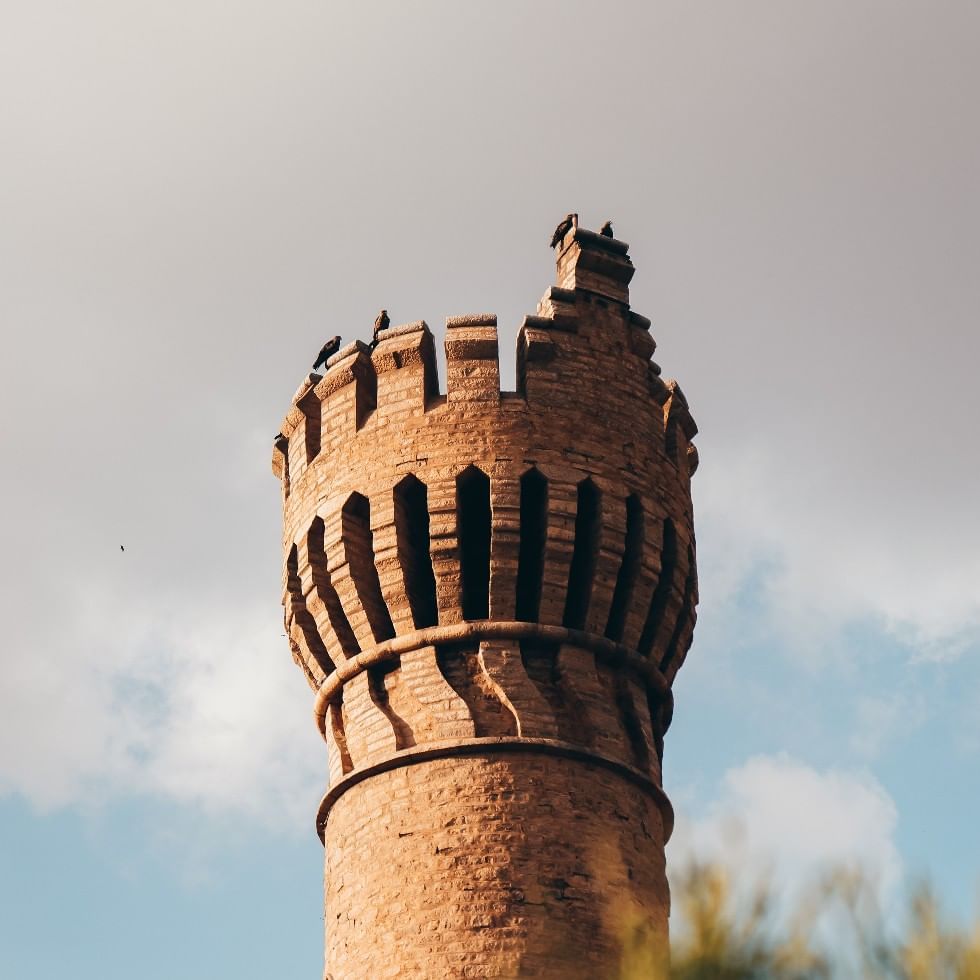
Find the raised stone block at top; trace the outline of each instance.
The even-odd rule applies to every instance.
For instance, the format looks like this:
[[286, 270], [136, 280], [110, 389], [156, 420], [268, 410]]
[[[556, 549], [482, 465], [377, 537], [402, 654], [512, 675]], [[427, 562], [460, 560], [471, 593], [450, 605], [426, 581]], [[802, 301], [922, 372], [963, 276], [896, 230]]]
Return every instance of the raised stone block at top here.
[[499, 360], [496, 315], [483, 313], [447, 318], [445, 345], [447, 364], [447, 398], [449, 402], [474, 402], [497, 403], [500, 399]]
[[606, 237], [579, 227], [564, 238], [560, 245], [557, 259], [558, 285], [563, 288], [585, 290], [612, 300], [628, 304], [629, 300], [628, 286], [635, 270], [628, 254], [628, 245], [616, 239]]
[[497, 361], [499, 355], [496, 322], [496, 316], [492, 314], [474, 314], [447, 318], [447, 329], [445, 341], [447, 362], [474, 361]]
[[389, 328], [376, 334], [377, 344], [371, 354], [371, 361], [378, 375], [413, 364], [418, 364], [434, 372], [435, 366], [433, 343], [431, 332], [423, 319]]
[[343, 347], [328, 359], [327, 364], [328, 369], [352, 356], [360, 352], [370, 355], [370, 347], [359, 339], [355, 340]]
[[322, 378], [322, 375], [315, 373], [308, 373], [297, 389], [290, 402], [295, 405], [309, 393]]
[[377, 338], [378, 343], [401, 336], [414, 334], [420, 332], [430, 332], [425, 319], [421, 319], [403, 324], [392, 326], [378, 333]]
[[384, 417], [405, 412], [424, 413], [428, 400], [438, 396], [438, 377], [433, 337], [425, 321], [418, 320], [378, 332], [377, 344], [372, 354], [372, 363], [378, 379], [378, 409]]
[[497, 327], [497, 318], [496, 314], [488, 313], [477, 313], [448, 317], [447, 316], [446, 323], [447, 330], [455, 329], [463, 327]]

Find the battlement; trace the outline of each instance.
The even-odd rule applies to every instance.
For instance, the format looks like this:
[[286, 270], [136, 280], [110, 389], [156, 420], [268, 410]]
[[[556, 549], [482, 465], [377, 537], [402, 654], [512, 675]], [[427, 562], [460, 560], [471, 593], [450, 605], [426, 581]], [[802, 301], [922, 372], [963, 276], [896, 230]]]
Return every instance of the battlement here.
[[[372, 440], [394, 418], [466, 409], [468, 419], [508, 399], [510, 411], [554, 411], [556, 401], [589, 399], [598, 413], [613, 408], [612, 399], [630, 398], [645, 417], [640, 420], [646, 436], [661, 445], [665, 455], [690, 471], [697, 454], [689, 445], [696, 429], [687, 406], [672, 397], [671, 383], [662, 380], [660, 366], [651, 360], [656, 347], [648, 319], [629, 309], [627, 287], [633, 273], [626, 243], [574, 226], [555, 249], [559, 284], [548, 289], [534, 314], [525, 317], [517, 336], [517, 392], [501, 392], [496, 315], [484, 313], [449, 317], [446, 322], [445, 347], [447, 370], [445, 391], [440, 393], [433, 335], [423, 319], [381, 331], [375, 349], [356, 339], [329, 358], [324, 376], [309, 374], [299, 387], [280, 429], [273, 453], [273, 470], [288, 490], [301, 471], [322, 454], [329, 454], [340, 444], [361, 436]], [[682, 433], [687, 444], [678, 449], [676, 434]]]

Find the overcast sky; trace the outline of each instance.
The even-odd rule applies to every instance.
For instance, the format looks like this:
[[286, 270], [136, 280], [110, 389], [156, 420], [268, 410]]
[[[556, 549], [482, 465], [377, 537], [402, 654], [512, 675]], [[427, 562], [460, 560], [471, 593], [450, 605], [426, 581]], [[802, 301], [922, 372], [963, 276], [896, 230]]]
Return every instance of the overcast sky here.
[[590, 228], [612, 217], [636, 264], [631, 305], [652, 320], [660, 365], [683, 385], [701, 430], [695, 492], [702, 607], [693, 649], [676, 685], [677, 711], [666, 749], [665, 783], [680, 815], [669, 859], [716, 853], [736, 825], [743, 858], [794, 881], [822, 862], [858, 857], [878, 873], [887, 898], [911, 875], [930, 874], [954, 911], [967, 914], [980, 879], [975, 826], [980, 815], [980, 475], [977, 312], [980, 307], [980, 8], [971, 0], [767, 0], [610, 3], [402, 3], [9, 1], [0, 5], [0, 404], [3, 446], [0, 742], [0, 975], [13, 978], [195, 980], [315, 977], [321, 959], [321, 848], [311, 828], [327, 770], [307, 688], [280, 634], [279, 488], [269, 469], [271, 437], [318, 348], [331, 333], [365, 337], [380, 306], [398, 323], [424, 317], [439, 335], [446, 315], [488, 310], [499, 313], [504, 381], [513, 385], [516, 328], [554, 278], [550, 231], [570, 209]]

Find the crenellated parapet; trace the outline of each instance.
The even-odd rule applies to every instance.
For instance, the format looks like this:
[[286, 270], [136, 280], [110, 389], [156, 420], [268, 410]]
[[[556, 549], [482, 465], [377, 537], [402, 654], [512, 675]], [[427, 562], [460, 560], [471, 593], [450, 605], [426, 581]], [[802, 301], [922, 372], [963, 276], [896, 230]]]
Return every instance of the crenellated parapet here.
[[374, 350], [357, 340], [329, 358], [323, 375], [309, 374], [298, 388], [275, 443], [272, 469], [282, 482], [284, 514], [283, 606], [290, 647], [315, 693], [315, 720], [327, 744], [330, 782], [316, 822], [322, 837], [336, 801], [367, 779], [439, 760], [533, 756], [574, 761], [624, 780], [649, 801], [660, 827], [650, 831], [661, 850], [674, 819], [660, 783], [663, 738], [672, 714], [671, 684], [691, 645], [698, 599], [690, 479], [697, 465], [694, 421], [678, 383], [661, 379], [649, 320], [629, 309], [628, 285], [634, 272], [626, 244], [574, 225], [556, 245], [558, 279], [520, 326], [517, 344], [517, 392], [501, 392], [496, 315], [475, 314], [447, 319], [445, 392], [440, 391], [433, 335], [423, 320], [381, 331]]

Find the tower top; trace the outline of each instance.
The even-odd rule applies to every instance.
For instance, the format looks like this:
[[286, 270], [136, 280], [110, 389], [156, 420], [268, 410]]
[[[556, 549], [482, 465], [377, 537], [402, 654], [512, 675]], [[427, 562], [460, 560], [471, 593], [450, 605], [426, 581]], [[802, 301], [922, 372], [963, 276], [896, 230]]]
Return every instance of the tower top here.
[[576, 219], [560, 237], [555, 246], [556, 251], [557, 283], [559, 287], [572, 290], [581, 289], [625, 304], [629, 302], [628, 285], [632, 278], [635, 270], [628, 253], [629, 247], [627, 243], [605, 235], [598, 234], [579, 226]]
[[557, 283], [546, 291], [533, 314], [525, 316], [517, 337], [517, 392], [501, 392], [496, 315], [484, 313], [447, 317], [445, 338], [446, 374], [444, 393], [440, 392], [434, 337], [423, 319], [377, 331], [372, 346], [356, 338], [327, 359], [325, 374], [309, 373], [299, 385], [273, 447], [273, 472], [283, 481], [286, 494], [307, 466], [317, 460], [324, 474], [345, 463], [336, 451], [356, 437], [374, 442], [391, 434], [387, 423], [395, 417], [464, 412], [455, 423], [459, 437], [471, 425], [475, 435], [489, 423], [487, 417], [507, 406], [509, 419], [522, 410], [534, 416], [556, 412], [577, 414], [586, 401], [594, 414], [611, 420], [626, 411], [634, 434], [641, 433], [655, 446], [666, 438], [665, 450], [689, 478], [698, 466], [698, 454], [691, 441], [698, 430], [677, 382], [663, 379], [659, 365], [650, 359], [656, 349], [649, 319], [630, 309], [628, 285], [635, 271], [626, 242], [612, 237], [609, 222], [600, 235], [579, 225], [577, 213], [567, 215], [551, 238], [556, 254]]

